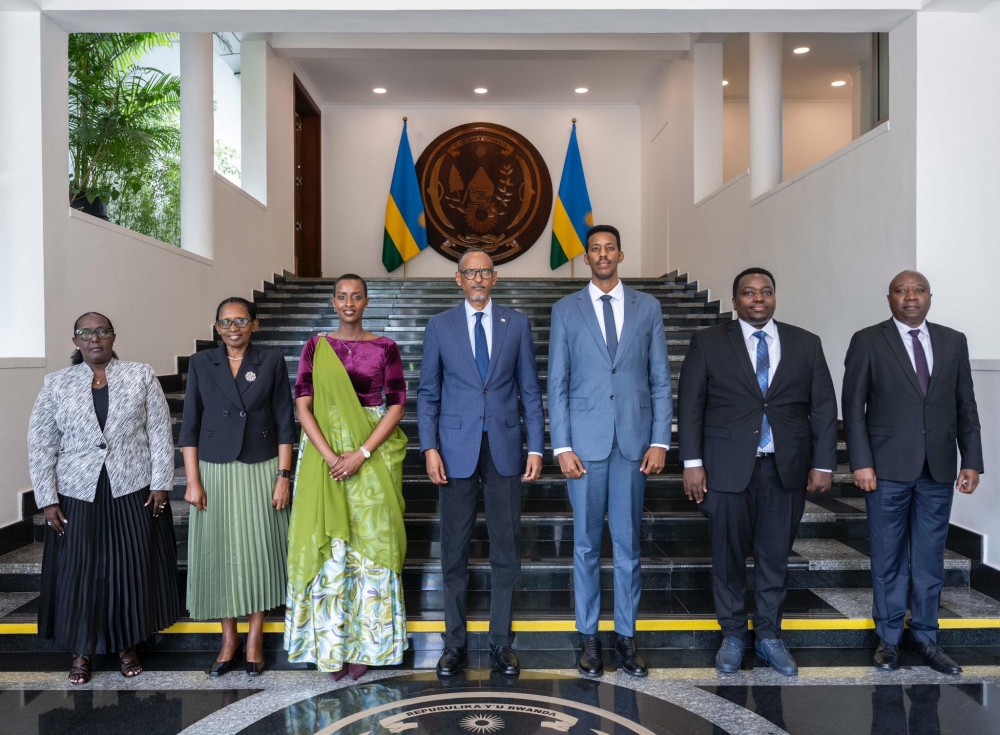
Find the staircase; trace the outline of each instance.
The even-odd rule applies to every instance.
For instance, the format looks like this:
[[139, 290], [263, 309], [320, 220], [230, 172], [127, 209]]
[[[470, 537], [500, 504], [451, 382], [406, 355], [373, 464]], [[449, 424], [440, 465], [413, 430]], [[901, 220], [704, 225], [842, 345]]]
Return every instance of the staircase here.
[[[438, 489], [428, 481], [418, 449], [416, 403], [424, 328], [429, 317], [460, 302], [462, 294], [452, 280], [370, 280], [370, 305], [365, 316], [366, 328], [398, 342], [408, 385], [406, 415], [400, 424], [411, 441], [404, 464], [405, 521], [409, 545], [403, 576], [411, 649], [406, 663], [420, 667], [433, 665], [441, 649], [442, 615]], [[842, 442], [833, 487], [825, 496], [810, 496], [790, 560], [784, 637], [792, 647], [840, 646], [863, 647], [875, 644], [871, 621], [869, 543], [863, 494], [852, 486]], [[641, 534], [642, 586], [638, 640], [652, 666], [664, 665], [673, 649], [698, 649], [708, 658], [719, 640], [711, 593], [711, 555], [706, 521], [683, 493], [675, 430], [663, 475], [649, 477]], [[573, 523], [566, 487], [546, 434], [546, 452], [541, 480], [522, 485], [522, 570], [514, 600], [516, 641], [524, 666], [574, 666], [572, 567]], [[999, 597], [998, 573], [981, 565], [981, 537], [953, 526], [949, 539], [941, 614], [944, 645], [1000, 645], [1000, 603], [974, 587]], [[254, 340], [258, 346], [280, 351], [285, 357], [293, 385], [302, 346], [310, 336], [337, 328], [337, 316], [330, 302], [333, 279], [303, 279], [280, 275], [255, 294], [261, 327]], [[678, 374], [693, 332], [732, 319], [684, 276], [674, 273], [660, 279], [627, 280], [628, 285], [656, 297], [662, 305], [675, 404]], [[584, 281], [501, 279], [492, 298], [525, 314], [532, 324], [541, 383], [545, 387], [551, 306], [558, 299], [583, 287]], [[489, 545], [481, 502], [473, 538], [469, 608], [472, 658], [487, 647], [490, 590]], [[36, 516], [36, 541], [0, 558], [0, 593], [31, 593], [40, 583], [41, 516]], [[218, 624], [183, 621], [148, 644], [162, 650], [213, 650], [217, 643]], [[0, 619], [0, 643], [7, 650], [42, 650], [46, 644], [33, 636], [35, 615], [31, 600]], [[181, 451], [177, 448], [172, 501], [182, 585], [186, 576], [188, 507], [183, 501], [185, 483]], [[602, 630], [611, 644], [613, 597], [611, 545], [607, 529], [602, 557]], [[175, 439], [179, 434], [187, 365], [187, 357], [178, 359], [179, 374], [160, 378], [171, 408]], [[267, 617], [268, 649], [280, 649], [283, 609]], [[213, 348], [215, 341], [198, 342], [198, 350]]]

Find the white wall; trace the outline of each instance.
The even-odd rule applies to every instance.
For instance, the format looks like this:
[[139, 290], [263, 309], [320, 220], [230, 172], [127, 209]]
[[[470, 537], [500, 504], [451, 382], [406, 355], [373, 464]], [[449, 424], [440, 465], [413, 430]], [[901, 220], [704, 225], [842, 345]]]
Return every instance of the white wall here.
[[[851, 101], [827, 100], [784, 101], [782, 112], [783, 140], [783, 180], [809, 167], [852, 142], [852, 105]], [[723, 115], [724, 125], [724, 181], [729, 181], [749, 168], [749, 102], [733, 100], [725, 102]]]
[[292, 266], [293, 256], [293, 115], [292, 72], [288, 62], [268, 52], [268, 169], [269, 203], [266, 208], [219, 175], [214, 178], [214, 262], [82, 214], [68, 213], [66, 187], [66, 95], [65, 34], [60, 31], [63, 54], [61, 65], [57, 55], [46, 85], [46, 126], [43, 130], [44, 153], [53, 160], [44, 162], [47, 224], [61, 236], [45, 239], [46, 338], [46, 367], [34, 369], [0, 369], [0, 464], [6, 468], [0, 490], [0, 527], [17, 519], [19, 492], [31, 488], [27, 468], [26, 438], [28, 418], [44, 375], [67, 366], [72, 349], [71, 332], [74, 318], [92, 309], [107, 314], [114, 322], [118, 336], [116, 350], [122, 358], [150, 363], [160, 375], [176, 372], [176, 356], [191, 354], [196, 339], [210, 338], [216, 304], [231, 294], [248, 297], [273, 273]]
[[[414, 161], [432, 140], [450, 128], [468, 122], [487, 121], [507, 126], [521, 133], [536, 146], [548, 168], [556, 195], [574, 117], [578, 118], [577, 135], [596, 223], [611, 223], [620, 229], [626, 259], [620, 270], [626, 276], [639, 275], [640, 210], [641, 182], [638, 108], [634, 106], [551, 107], [535, 106], [498, 106], [470, 107], [432, 106], [408, 108], [326, 106], [322, 109], [323, 151], [323, 273], [329, 276], [350, 270], [365, 276], [386, 276], [381, 257], [386, 203], [404, 116], [409, 118], [408, 133]], [[527, 253], [498, 269], [502, 277], [570, 276], [571, 264], [550, 271], [551, 222]], [[455, 264], [429, 248], [405, 265], [407, 277], [434, 277], [454, 275]], [[577, 277], [589, 272], [579, 257], [575, 266]], [[403, 277], [402, 267], [390, 275]]]

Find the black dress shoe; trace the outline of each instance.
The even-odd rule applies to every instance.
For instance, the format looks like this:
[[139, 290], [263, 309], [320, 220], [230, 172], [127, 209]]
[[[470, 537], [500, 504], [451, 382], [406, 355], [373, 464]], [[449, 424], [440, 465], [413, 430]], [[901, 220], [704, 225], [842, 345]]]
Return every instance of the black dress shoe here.
[[900, 665], [899, 658], [899, 649], [897, 645], [889, 644], [885, 641], [881, 640], [872, 660], [875, 667], [884, 670], [894, 670], [898, 669]]
[[962, 668], [947, 655], [936, 642], [930, 641], [924, 641], [922, 642], [912, 642], [910, 646], [911, 650], [917, 654], [930, 668], [940, 673], [955, 675], [962, 674]]
[[449, 677], [458, 674], [467, 662], [467, 647], [456, 648], [454, 647], [447, 647], [442, 654], [436, 667], [437, 675], [445, 677]]
[[228, 673], [232, 670], [233, 666], [241, 652], [242, 646], [242, 641], [235, 650], [232, 657], [226, 661], [215, 661], [208, 672], [210, 678], [218, 678]]
[[578, 670], [582, 673], [588, 676], [598, 677], [602, 675], [604, 670], [601, 654], [601, 647], [600, 640], [595, 637], [588, 637], [583, 639], [581, 647], [581, 653], [578, 665]]
[[490, 644], [490, 660], [492, 669], [502, 674], [509, 675], [516, 675], [520, 673], [520, 668], [517, 656], [509, 646], [495, 646]]
[[248, 660], [245, 661], [245, 670], [249, 678], [250, 677], [256, 677], [263, 673], [265, 666], [265, 662], [262, 656], [262, 660], [258, 662], [252, 662]]
[[637, 677], [646, 677], [648, 674], [648, 667], [646, 662], [642, 656], [638, 654], [633, 638], [629, 637], [619, 636], [615, 646], [616, 661], [619, 667], [630, 675]]

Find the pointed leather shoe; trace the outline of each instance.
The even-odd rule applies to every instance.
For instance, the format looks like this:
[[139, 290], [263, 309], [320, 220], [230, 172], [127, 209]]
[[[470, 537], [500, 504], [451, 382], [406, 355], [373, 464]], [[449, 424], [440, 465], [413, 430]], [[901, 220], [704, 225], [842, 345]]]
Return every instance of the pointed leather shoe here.
[[215, 661], [207, 674], [212, 678], [218, 678], [230, 672], [241, 653], [243, 647], [242, 640], [235, 650], [232, 657], [226, 661]]
[[715, 665], [718, 672], [723, 673], [731, 674], [739, 672], [741, 668], [746, 646], [745, 640], [738, 636], [726, 636], [724, 639], [715, 659]]
[[648, 667], [644, 658], [638, 654], [635, 644], [634, 639], [630, 637], [619, 636], [615, 646], [616, 662], [619, 668], [629, 675], [636, 677], [646, 677], [648, 674]]
[[506, 675], [518, 675], [520, 671], [519, 661], [516, 655], [509, 646], [495, 646], [490, 644], [490, 656], [491, 668], [499, 673]]
[[446, 647], [436, 667], [437, 675], [444, 677], [449, 677], [454, 676], [459, 673], [464, 665], [467, 664], [467, 647], [456, 648], [454, 647]]
[[767, 662], [774, 671], [786, 676], [796, 676], [798, 672], [797, 664], [783, 641], [776, 638], [765, 638], [756, 640], [755, 647], [756, 653]]
[[247, 676], [253, 678], [261, 675], [265, 668], [265, 661], [262, 656], [262, 660], [258, 662], [252, 662], [248, 660], [245, 661], [245, 669]]
[[912, 642], [910, 648], [914, 652], [932, 669], [940, 673], [952, 675], [958, 675], [962, 673], [962, 668], [946, 654], [936, 642], [930, 641], [924, 641], [922, 642]]
[[578, 669], [582, 674], [593, 677], [601, 677], [604, 671], [604, 668], [601, 656], [601, 644], [599, 639], [595, 637], [588, 637], [583, 639], [581, 646], [581, 652], [580, 659], [578, 663]]
[[876, 668], [883, 670], [896, 670], [900, 668], [899, 653], [899, 649], [897, 645], [890, 644], [881, 639], [873, 658], [873, 663]]

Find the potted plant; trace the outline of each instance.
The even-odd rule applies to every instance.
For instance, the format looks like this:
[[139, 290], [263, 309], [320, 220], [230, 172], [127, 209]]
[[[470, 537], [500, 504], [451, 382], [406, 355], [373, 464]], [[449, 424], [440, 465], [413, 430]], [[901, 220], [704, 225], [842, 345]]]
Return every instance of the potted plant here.
[[124, 190], [139, 191], [143, 182], [143, 174], [153, 163], [160, 152], [175, 148], [180, 139], [176, 119], [180, 103], [180, 78], [155, 69], [138, 66], [138, 62], [152, 48], [172, 45], [178, 35], [166, 33], [107, 33], [103, 34], [69, 34], [69, 142], [72, 171], [69, 176], [70, 206], [106, 219], [106, 205], [119, 197]]

